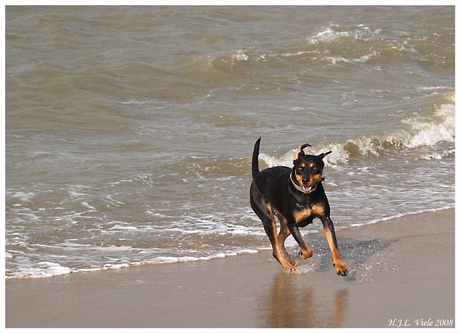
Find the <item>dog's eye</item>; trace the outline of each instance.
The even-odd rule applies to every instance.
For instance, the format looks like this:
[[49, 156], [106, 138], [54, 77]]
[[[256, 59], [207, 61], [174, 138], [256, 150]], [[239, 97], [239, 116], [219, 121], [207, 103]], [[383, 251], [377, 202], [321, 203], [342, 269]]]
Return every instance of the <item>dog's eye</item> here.
[[318, 167], [317, 166], [313, 166], [311, 170], [313, 171], [317, 171], [318, 169]]

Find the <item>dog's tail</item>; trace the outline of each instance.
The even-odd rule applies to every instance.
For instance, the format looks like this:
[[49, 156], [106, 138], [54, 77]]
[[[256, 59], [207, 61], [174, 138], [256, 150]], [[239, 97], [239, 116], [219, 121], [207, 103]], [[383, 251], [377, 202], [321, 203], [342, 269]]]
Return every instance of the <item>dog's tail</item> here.
[[255, 177], [259, 172], [259, 168], [258, 161], [259, 149], [261, 137], [256, 142], [254, 146], [253, 156], [252, 157], [252, 177], [255, 178]]

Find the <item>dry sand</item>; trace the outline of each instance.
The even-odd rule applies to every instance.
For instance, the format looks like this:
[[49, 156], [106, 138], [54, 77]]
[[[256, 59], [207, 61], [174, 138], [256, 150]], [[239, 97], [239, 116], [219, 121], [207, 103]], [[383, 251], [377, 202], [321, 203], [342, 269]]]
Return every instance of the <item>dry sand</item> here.
[[[314, 252], [313, 257], [301, 262], [300, 273], [284, 273], [269, 251], [209, 261], [126, 268], [112, 271], [78, 273], [50, 278], [6, 281], [6, 328], [113, 328], [209, 328], [344, 327], [349, 328], [360, 327], [383, 328], [409, 324], [413, 328], [423, 325], [446, 325], [452, 329], [455, 325], [455, 252], [455, 209], [411, 215], [366, 226], [336, 231], [342, 256], [350, 271], [347, 277], [337, 276], [332, 265], [332, 257], [323, 234], [310, 234], [304, 237]], [[297, 248], [290, 248], [292, 254]]]

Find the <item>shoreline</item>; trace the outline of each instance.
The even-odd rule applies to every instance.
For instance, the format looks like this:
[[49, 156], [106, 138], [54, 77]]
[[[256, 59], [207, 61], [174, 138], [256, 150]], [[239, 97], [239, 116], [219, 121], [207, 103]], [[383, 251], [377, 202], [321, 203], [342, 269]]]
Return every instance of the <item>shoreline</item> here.
[[[85, 268], [73, 270], [71, 268], [60, 266], [56, 269], [59, 273], [28, 276], [5, 276], [5, 280], [18, 280], [41, 279], [52, 278], [60, 276], [78, 273], [98, 272], [140, 267], [157, 265], [176, 264], [191, 262], [205, 262], [217, 259], [223, 259], [235, 256], [250, 254], [255, 254], [271, 250], [269, 242], [266, 246], [255, 249], [246, 249], [230, 253], [221, 253], [216, 255], [212, 255], [208, 257], [192, 258], [188, 256], [184, 257], [162, 257], [162, 260], [155, 261], [155, 259], [149, 262], [118, 264], [108, 267]], [[355, 228], [359, 228], [368, 226], [382, 222], [402, 218], [406, 216], [415, 215], [431, 212], [438, 212], [446, 210], [455, 209], [454, 207], [442, 207], [444, 208], [423, 210], [386, 217], [381, 219], [373, 220], [367, 223], [356, 223], [350, 226], [336, 227], [335, 230], [340, 233], [343, 230], [351, 230]], [[293, 251], [293, 245], [286, 245], [286, 249]], [[295, 243], [294, 248], [298, 247], [297, 243]], [[307, 228], [302, 230], [308, 230]]]
[[[420, 326], [431, 318], [433, 328], [436, 324], [452, 328], [455, 324], [455, 208], [403, 216], [360, 227], [336, 230], [340, 251], [350, 273], [347, 277], [337, 276], [332, 265], [332, 258], [323, 233], [306, 235], [305, 239], [314, 252], [312, 258], [300, 261], [299, 273], [290, 274], [282, 272], [281, 267], [271, 256], [270, 251], [226, 257], [218, 260], [184, 262], [176, 264], [150, 265], [111, 270], [61, 275], [50, 278], [5, 280], [6, 298], [5, 327], [10, 328], [84, 328], [92, 327], [147, 328], [202, 328], [337, 327], [353, 327], [385, 328], [409, 325], [413, 328]], [[290, 248], [290, 254], [298, 248]]]

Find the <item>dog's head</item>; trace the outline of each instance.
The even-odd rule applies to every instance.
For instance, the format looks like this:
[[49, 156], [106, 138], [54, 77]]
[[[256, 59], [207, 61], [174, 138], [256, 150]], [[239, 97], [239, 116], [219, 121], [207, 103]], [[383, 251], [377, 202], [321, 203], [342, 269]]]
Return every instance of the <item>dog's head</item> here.
[[317, 155], [306, 155], [303, 150], [305, 147], [309, 147], [309, 144], [305, 144], [300, 147], [295, 156], [294, 161], [294, 166], [291, 177], [293, 184], [299, 186], [299, 190], [307, 194], [315, 191], [318, 185], [323, 179], [322, 175], [324, 166], [323, 158], [332, 152], [331, 151]]

